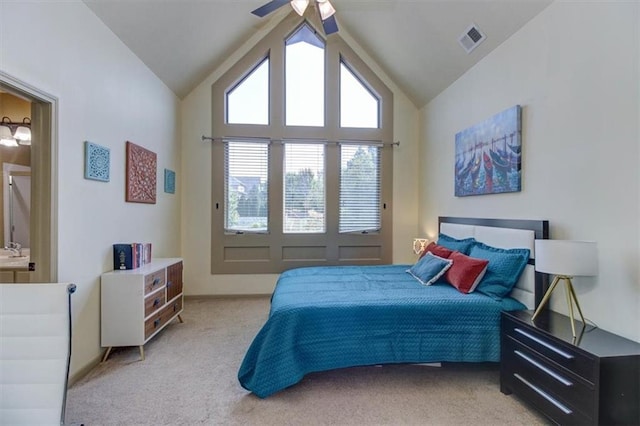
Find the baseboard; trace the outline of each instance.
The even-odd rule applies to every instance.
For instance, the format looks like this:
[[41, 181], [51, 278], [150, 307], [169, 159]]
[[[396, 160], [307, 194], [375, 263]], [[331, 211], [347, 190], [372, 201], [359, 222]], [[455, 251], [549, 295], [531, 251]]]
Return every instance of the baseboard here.
[[250, 299], [270, 297], [272, 293], [266, 293], [262, 294], [222, 294], [216, 295], [218, 294], [206, 295], [184, 295], [185, 299], [195, 300], [200, 299]]
[[76, 372], [69, 377], [68, 383], [68, 387], [72, 386], [83, 378], [87, 375], [100, 363], [102, 358], [102, 354], [100, 354]]

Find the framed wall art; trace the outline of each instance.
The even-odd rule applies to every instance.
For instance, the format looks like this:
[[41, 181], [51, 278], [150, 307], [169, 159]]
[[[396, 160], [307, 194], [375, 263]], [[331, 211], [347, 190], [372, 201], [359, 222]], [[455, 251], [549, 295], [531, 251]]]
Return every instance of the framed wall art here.
[[110, 178], [110, 149], [87, 141], [84, 144], [85, 162], [84, 175], [85, 179], [97, 180], [98, 181], [109, 182]]
[[175, 192], [175, 181], [176, 179], [175, 172], [169, 169], [164, 169], [164, 192], [174, 194]]
[[456, 134], [455, 139], [455, 196], [464, 196], [514, 192], [521, 192], [521, 106], [516, 105]]
[[132, 202], [154, 204], [156, 203], [157, 167], [157, 154], [131, 142], [126, 141], [126, 202]]

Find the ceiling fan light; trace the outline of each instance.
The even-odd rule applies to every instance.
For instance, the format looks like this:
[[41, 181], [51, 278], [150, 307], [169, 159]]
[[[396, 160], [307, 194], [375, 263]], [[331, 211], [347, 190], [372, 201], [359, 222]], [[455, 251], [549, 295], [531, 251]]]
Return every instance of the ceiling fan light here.
[[324, 1], [318, 0], [318, 6], [321, 18], [323, 21], [327, 19], [333, 15], [336, 11], [329, 1], [327, 0]]
[[309, 3], [309, 0], [291, 0], [291, 5], [298, 15], [303, 16], [306, 9]]
[[18, 126], [14, 134], [14, 138], [21, 141], [31, 141], [31, 131], [28, 127], [24, 126]]

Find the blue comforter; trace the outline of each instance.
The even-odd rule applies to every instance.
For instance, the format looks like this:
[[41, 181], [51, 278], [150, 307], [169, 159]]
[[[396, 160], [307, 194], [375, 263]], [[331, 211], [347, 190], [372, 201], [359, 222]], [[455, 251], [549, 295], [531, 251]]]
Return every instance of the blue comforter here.
[[408, 265], [387, 265], [382, 266], [348, 266], [300, 268], [284, 272], [280, 277], [273, 294], [269, 318], [250, 346], [238, 373], [239, 381], [244, 388], [263, 398], [299, 382], [307, 373], [347, 367], [391, 363], [454, 362], [473, 362], [500, 361], [500, 311], [525, 309], [524, 305], [509, 297], [499, 301], [478, 293], [463, 294], [447, 284], [435, 284], [425, 288], [406, 272]]

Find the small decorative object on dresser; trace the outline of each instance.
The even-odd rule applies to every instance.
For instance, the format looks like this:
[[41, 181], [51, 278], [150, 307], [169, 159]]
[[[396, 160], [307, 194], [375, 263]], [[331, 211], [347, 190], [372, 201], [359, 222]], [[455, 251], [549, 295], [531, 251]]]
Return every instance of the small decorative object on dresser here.
[[556, 312], [544, 311], [533, 325], [531, 319], [532, 311], [502, 312], [501, 335], [501, 365], [500, 382], [501, 392], [507, 394], [514, 393], [532, 405], [557, 424], [586, 425], [640, 425], [640, 344], [597, 328], [582, 331], [574, 338], [569, 318]]
[[101, 279], [101, 346], [108, 348], [101, 362], [106, 362], [113, 346], [139, 346], [141, 359], [144, 360], [144, 351], [143, 346], [147, 342], [175, 318], [182, 322], [181, 314], [183, 306], [182, 258], [168, 258], [166, 259], [156, 259], [138, 269], [113, 271], [102, 274]]

